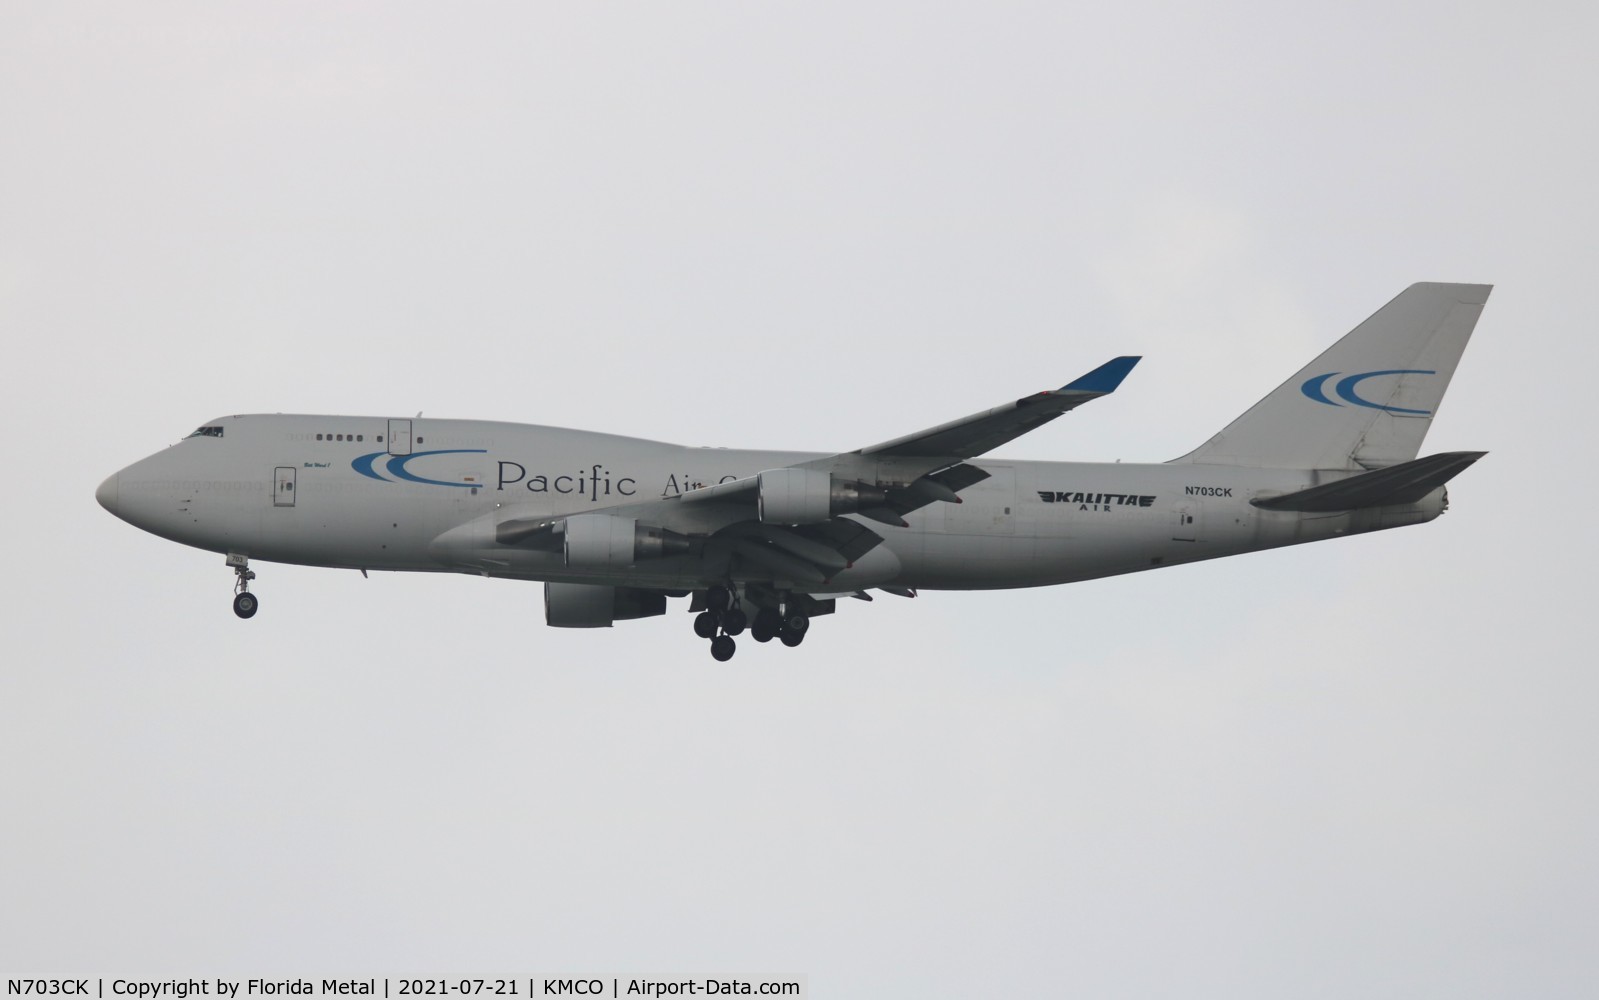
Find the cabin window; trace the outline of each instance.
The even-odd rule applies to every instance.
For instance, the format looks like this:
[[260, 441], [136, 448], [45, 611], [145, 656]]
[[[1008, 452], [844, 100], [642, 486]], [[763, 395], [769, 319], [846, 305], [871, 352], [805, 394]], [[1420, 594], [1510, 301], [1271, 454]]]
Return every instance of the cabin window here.
[[316, 436], [316, 441], [323, 441], [323, 434], [319, 432]]

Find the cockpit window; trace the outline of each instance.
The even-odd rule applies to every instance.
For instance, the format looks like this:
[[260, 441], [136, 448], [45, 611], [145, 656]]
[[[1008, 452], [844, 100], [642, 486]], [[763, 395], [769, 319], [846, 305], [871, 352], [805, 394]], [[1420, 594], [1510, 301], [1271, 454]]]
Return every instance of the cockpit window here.
[[213, 437], [220, 438], [224, 436], [224, 428], [220, 426], [202, 426], [192, 433], [189, 437]]

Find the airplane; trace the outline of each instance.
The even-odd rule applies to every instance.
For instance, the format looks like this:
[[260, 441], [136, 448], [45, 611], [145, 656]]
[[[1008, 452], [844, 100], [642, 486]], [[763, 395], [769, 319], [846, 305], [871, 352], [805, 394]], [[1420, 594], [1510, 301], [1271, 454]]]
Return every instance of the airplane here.
[[687, 447], [610, 434], [503, 422], [324, 415], [236, 415], [208, 421], [183, 440], [106, 478], [95, 496], [116, 517], [161, 537], [224, 555], [235, 576], [234, 612], [246, 620], [259, 610], [251, 560], [361, 570], [450, 572], [543, 582], [547, 625], [586, 629], [666, 614], [668, 598], [688, 597], [694, 630], [720, 662], [734, 656], [736, 635], [800, 646], [814, 618], [834, 613], [841, 598], [1057, 585], [1431, 521], [1448, 508], [1446, 483], [1487, 453], [1462, 451], [1416, 456], [1492, 287], [1485, 284], [1417, 283], [1404, 291], [1242, 415], [1187, 455], [1159, 464], [1039, 462], [988, 458], [988, 452], [1118, 388], [1141, 357], [1119, 356], [1067, 384], [924, 430], [838, 454]]

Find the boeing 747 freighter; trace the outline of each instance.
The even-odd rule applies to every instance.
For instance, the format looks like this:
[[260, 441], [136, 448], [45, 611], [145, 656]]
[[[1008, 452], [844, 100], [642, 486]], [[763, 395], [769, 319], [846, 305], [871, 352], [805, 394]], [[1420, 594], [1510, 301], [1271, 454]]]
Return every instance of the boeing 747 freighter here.
[[1036, 462], [988, 457], [994, 449], [1118, 388], [1140, 358], [1121, 356], [1066, 384], [922, 431], [836, 454], [684, 447], [631, 437], [503, 422], [359, 416], [239, 415], [209, 420], [182, 441], [111, 475], [96, 492], [100, 504], [121, 519], [166, 539], [224, 554], [235, 575], [234, 612], [248, 619], [259, 609], [251, 561], [372, 570], [450, 572], [543, 582], [547, 624], [558, 627], [597, 627], [666, 613], [669, 599], [687, 597], [695, 631], [719, 661], [733, 656], [738, 635], [799, 646], [813, 618], [834, 612], [839, 598], [1056, 585], [1430, 521], [1447, 509], [1445, 483], [1485, 454], [1467, 451], [1416, 456], [1491, 289], [1486, 284], [1414, 284], [1193, 452], [1160, 465]]

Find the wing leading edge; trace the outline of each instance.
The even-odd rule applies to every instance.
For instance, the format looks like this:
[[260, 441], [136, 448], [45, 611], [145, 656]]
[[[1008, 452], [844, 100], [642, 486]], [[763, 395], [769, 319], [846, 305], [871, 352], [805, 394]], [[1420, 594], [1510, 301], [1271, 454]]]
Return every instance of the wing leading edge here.
[[[805, 467], [851, 473], [862, 468], [861, 458], [890, 460], [900, 470], [915, 470], [898, 478], [907, 485], [899, 492], [914, 494], [922, 502], [906, 505], [912, 496], [901, 496], [901, 504], [891, 504], [900, 514], [937, 500], [958, 501], [953, 493], [987, 477], [986, 473], [969, 466], [959, 467], [959, 460], [978, 456], [1038, 428], [1085, 402], [1113, 393], [1140, 360], [1141, 356], [1119, 356], [1056, 390], [1048, 390], [969, 416], [868, 447], [805, 463]], [[690, 504], [713, 500], [749, 501], [758, 489], [758, 476], [753, 476], [684, 493], [680, 499]], [[945, 470], [944, 482], [927, 474]]]
[[971, 458], [985, 453], [1043, 425], [1075, 407], [1114, 392], [1142, 356], [1123, 356], [1114, 359], [1058, 389], [1043, 392], [925, 430], [857, 450], [856, 454], [889, 456]]

